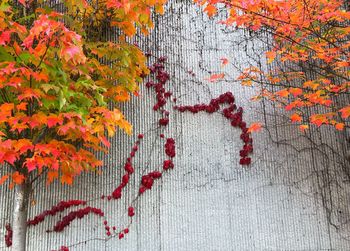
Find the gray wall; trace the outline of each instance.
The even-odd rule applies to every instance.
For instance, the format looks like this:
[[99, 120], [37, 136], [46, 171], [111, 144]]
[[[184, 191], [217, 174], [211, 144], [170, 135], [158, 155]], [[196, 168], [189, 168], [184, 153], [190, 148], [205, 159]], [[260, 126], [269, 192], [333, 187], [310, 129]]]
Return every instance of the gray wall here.
[[[76, 221], [62, 233], [45, 233], [60, 217], [53, 217], [36, 227], [30, 228], [28, 235], [28, 249], [33, 251], [58, 249], [61, 245], [72, 246], [71, 250], [296, 250], [350, 250], [349, 213], [349, 186], [347, 177], [343, 174], [337, 153], [341, 151], [337, 137], [329, 131], [314, 131], [302, 138], [295, 127], [287, 125], [285, 118], [275, 106], [251, 102], [250, 98], [256, 91], [251, 88], [243, 88], [234, 80], [238, 73], [232, 65], [221, 69], [220, 58], [227, 57], [237, 67], [247, 66], [252, 59], [261, 57], [261, 44], [258, 39], [251, 43], [238, 43], [246, 37], [242, 32], [231, 32], [216, 24], [216, 20], [210, 20], [195, 7], [180, 1], [172, 0], [165, 15], [156, 19], [156, 27], [147, 40], [141, 42], [143, 47], [152, 51], [155, 55], [168, 57], [167, 69], [171, 76], [171, 89], [178, 98], [178, 104], [195, 104], [199, 102], [206, 102], [224, 92], [232, 90], [238, 103], [245, 108], [244, 118], [249, 122], [262, 121], [268, 128], [254, 136], [255, 151], [251, 168], [242, 168], [239, 164], [238, 152], [241, 146], [240, 131], [230, 127], [228, 122], [220, 115], [172, 113], [170, 125], [163, 133], [175, 138], [177, 145], [176, 168], [157, 181], [153, 190], [146, 193], [138, 203], [135, 219], [126, 238], [122, 240], [114, 239], [105, 242], [102, 220], [92, 215]], [[55, 184], [48, 187], [40, 183], [33, 197], [37, 203], [30, 208], [30, 215], [34, 216], [63, 199], [92, 199], [90, 204], [103, 208], [111, 224], [124, 227], [128, 220], [125, 211], [129, 202], [136, 195], [136, 188], [142, 174], [160, 167], [163, 159], [163, 143], [159, 137], [160, 130], [153, 130], [159, 117], [151, 108], [155, 101], [154, 95], [142, 88], [141, 96], [122, 106], [128, 119], [133, 123], [135, 135], [131, 137], [119, 133], [113, 143], [110, 155], [104, 157], [106, 167], [102, 175], [96, 176], [90, 174], [79, 177], [71, 188]], [[121, 178], [121, 169], [138, 132], [147, 132], [145, 140], [135, 160], [136, 172], [129, 190], [121, 201], [106, 203], [98, 199], [100, 194], [108, 194]], [[0, 187], [0, 206], [0, 250], [5, 250], [3, 239], [5, 223], [11, 219], [12, 197], [5, 186]], [[212, 72], [226, 71], [226, 80], [218, 83], [210, 83], [204, 80]], [[187, 73], [192, 69], [196, 76]], [[245, 49], [251, 56], [250, 60], [246, 55]]]

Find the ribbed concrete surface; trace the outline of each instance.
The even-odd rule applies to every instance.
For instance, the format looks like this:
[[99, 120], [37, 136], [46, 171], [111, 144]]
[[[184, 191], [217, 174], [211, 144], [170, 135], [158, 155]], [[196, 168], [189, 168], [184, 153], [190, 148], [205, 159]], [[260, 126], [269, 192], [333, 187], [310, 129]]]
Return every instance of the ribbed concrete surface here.
[[[46, 230], [54, 225], [58, 218], [52, 217], [39, 226], [30, 229], [28, 237], [28, 250], [35, 251], [58, 249], [61, 245], [72, 246], [71, 250], [248, 250], [350, 250], [349, 205], [349, 188], [348, 179], [342, 170], [338, 153], [342, 152], [341, 141], [329, 131], [314, 131], [309, 141], [306, 137], [300, 137], [296, 129], [286, 124], [278, 109], [267, 104], [252, 103], [249, 99], [255, 91], [250, 88], [243, 88], [234, 80], [238, 73], [232, 66], [220, 68], [220, 57], [226, 57], [240, 68], [253, 61], [246, 56], [246, 51], [255, 59], [261, 56], [258, 39], [251, 43], [237, 43], [245, 39], [245, 34], [238, 32], [229, 32], [216, 24], [216, 20], [209, 20], [195, 7], [182, 1], [171, 0], [165, 15], [156, 19], [156, 27], [147, 40], [141, 43], [144, 48], [152, 51], [156, 56], [168, 56], [167, 69], [171, 76], [171, 89], [178, 98], [178, 104], [191, 104], [206, 102], [224, 92], [232, 90], [238, 103], [245, 108], [244, 118], [249, 122], [263, 121], [269, 128], [254, 137], [255, 151], [250, 169], [243, 169], [238, 163], [238, 155], [241, 145], [239, 138], [240, 131], [231, 128], [221, 115], [171, 113], [171, 124], [163, 133], [176, 139], [177, 147], [176, 168], [159, 181], [151, 192], [147, 192], [139, 202], [134, 222], [127, 237], [123, 240], [113, 239], [105, 242], [102, 220], [92, 216], [76, 221], [65, 232], [48, 234]], [[103, 203], [97, 197], [111, 191], [120, 179], [120, 170], [138, 132], [148, 132], [140, 152], [135, 159], [136, 174], [131, 186], [138, 184], [141, 175], [160, 166], [163, 159], [163, 143], [159, 137], [160, 130], [154, 130], [158, 116], [151, 110], [156, 98], [143, 87], [140, 96], [122, 107], [128, 119], [133, 123], [135, 135], [129, 138], [121, 132], [113, 142], [110, 155], [104, 157], [106, 168], [101, 176], [88, 175], [79, 178], [73, 187], [65, 188], [57, 184], [46, 187], [40, 183], [34, 196], [36, 203], [30, 210], [30, 215], [34, 216], [63, 199], [93, 199], [90, 204], [103, 207], [111, 225], [123, 226], [128, 222], [125, 213], [129, 201], [134, 198], [136, 190], [132, 189], [119, 202]], [[3, 240], [5, 223], [10, 221], [12, 202], [6, 187], [1, 187], [0, 194], [0, 250], [5, 249]], [[217, 71], [226, 71], [226, 82], [208, 83], [205, 78]], [[195, 76], [188, 74], [189, 69], [194, 72]], [[332, 152], [328, 145], [337, 150]]]

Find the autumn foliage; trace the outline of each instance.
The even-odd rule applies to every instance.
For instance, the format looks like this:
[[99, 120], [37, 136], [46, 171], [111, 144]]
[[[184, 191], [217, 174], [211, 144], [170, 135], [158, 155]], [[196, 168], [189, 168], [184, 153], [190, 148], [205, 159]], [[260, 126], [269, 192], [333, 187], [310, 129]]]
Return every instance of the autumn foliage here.
[[252, 66], [244, 70], [239, 78], [243, 85], [257, 85], [260, 91], [254, 99], [259, 100], [265, 98], [271, 100], [287, 111], [292, 122], [299, 124], [301, 130], [305, 130], [311, 125], [332, 125], [338, 130], [343, 130], [350, 115], [350, 107], [348, 98], [350, 81], [349, 68], [350, 26], [349, 28], [350, 14], [346, 1], [338, 0], [214, 0], [193, 0], [203, 7], [205, 12], [210, 16], [215, 15], [219, 10], [227, 12], [227, 18], [221, 21], [222, 24], [239, 29], [245, 29], [251, 32], [261, 32], [271, 38], [269, 49], [265, 51], [266, 61], [271, 67], [267, 70]]
[[[138, 84], [148, 72], [145, 56], [138, 47], [126, 42], [126, 36], [133, 36], [138, 28], [145, 34], [152, 26], [151, 15], [153, 11], [162, 13], [165, 0], [93, 1], [78, 0], [72, 1], [62, 1], [62, 6], [52, 6], [46, 1], [20, 0], [17, 4], [13, 1], [4, 0], [0, 2], [0, 164], [8, 164], [12, 171], [0, 179], [0, 185], [9, 179], [11, 185], [31, 182], [41, 175], [46, 175], [48, 184], [58, 178], [62, 183], [71, 184], [75, 176], [84, 171], [94, 171], [103, 164], [94, 154], [99, 151], [107, 152], [110, 144], [108, 140], [120, 128], [130, 135], [132, 128], [117, 107], [117, 103], [129, 100], [130, 95], [137, 94]], [[108, 39], [105, 33], [109, 30], [116, 36], [112, 39]], [[54, 11], [59, 7], [65, 8], [65, 14]], [[114, 108], [110, 108], [110, 104], [114, 104]]]

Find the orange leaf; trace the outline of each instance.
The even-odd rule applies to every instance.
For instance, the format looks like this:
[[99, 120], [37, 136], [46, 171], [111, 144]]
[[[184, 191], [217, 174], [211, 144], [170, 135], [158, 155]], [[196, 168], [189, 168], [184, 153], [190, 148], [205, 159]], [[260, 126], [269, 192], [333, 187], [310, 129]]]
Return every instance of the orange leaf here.
[[1, 185], [10, 177], [7, 175], [5, 175], [1, 177], [0, 180], [0, 185]]
[[25, 179], [25, 176], [21, 174], [17, 171], [12, 174], [12, 179], [14, 183], [20, 185], [18, 184], [22, 184]]
[[54, 179], [58, 178], [58, 171], [49, 171], [47, 174], [47, 185], [51, 184], [52, 183]]
[[61, 183], [63, 184], [67, 183], [65, 184], [71, 185], [73, 183], [73, 179], [72, 175], [67, 174], [63, 174], [61, 177]]
[[294, 122], [301, 122], [302, 121], [302, 117], [296, 113], [294, 113], [294, 114], [290, 116], [291, 121]]
[[350, 115], [350, 106], [346, 106], [348, 107], [345, 107], [338, 111], [342, 112], [341, 113], [341, 117], [344, 119], [348, 118]]
[[225, 76], [225, 74], [223, 73], [219, 74], [215, 74], [211, 75], [209, 78], [206, 79], [209, 80], [211, 82], [215, 82], [224, 78]]
[[308, 87], [312, 89], [312, 90], [316, 90], [318, 88], [319, 84], [312, 81], [307, 81], [303, 83], [303, 87], [305, 88], [309, 88]]
[[298, 88], [289, 88], [289, 92], [295, 97], [300, 96], [298, 95], [302, 95], [303, 91], [302, 89]]
[[275, 94], [281, 97], [288, 97], [289, 95], [289, 91], [287, 89], [283, 89], [281, 90], [276, 92]]
[[217, 8], [213, 5], [207, 5], [204, 9], [205, 12], [207, 12], [208, 16], [211, 17], [217, 13]]
[[344, 129], [345, 125], [344, 123], [337, 123], [335, 126], [336, 129], [340, 131], [342, 131]]
[[311, 115], [310, 118], [310, 122], [318, 126], [319, 127], [323, 124], [328, 124], [329, 121], [328, 120], [327, 116], [323, 114], [314, 114], [316, 115]]
[[309, 126], [304, 124], [305, 125], [300, 125], [299, 128], [303, 133], [307, 128], [308, 130]]
[[25, 102], [21, 102], [20, 104], [16, 105], [16, 109], [19, 111], [26, 111], [27, 109], [27, 103]]
[[265, 53], [268, 60], [267, 62], [269, 63], [269, 64], [273, 62], [276, 56], [276, 52], [274, 51], [269, 51]]
[[253, 132], [256, 132], [261, 130], [262, 126], [260, 123], [252, 123], [250, 127], [249, 126], [248, 131], [249, 133]]

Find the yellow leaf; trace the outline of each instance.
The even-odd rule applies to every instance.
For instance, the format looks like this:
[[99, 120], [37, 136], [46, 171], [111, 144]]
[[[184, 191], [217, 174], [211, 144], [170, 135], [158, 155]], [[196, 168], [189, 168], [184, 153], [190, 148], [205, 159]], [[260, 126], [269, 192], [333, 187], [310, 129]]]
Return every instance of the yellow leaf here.
[[319, 84], [312, 81], [307, 81], [303, 83], [303, 87], [306, 88], [311, 88], [312, 90], [316, 90], [318, 88]]
[[242, 80], [241, 85], [244, 86], [251, 86], [253, 82], [251, 82], [253, 81], [249, 79], [247, 80]]
[[308, 130], [309, 126], [304, 124], [305, 125], [300, 125], [299, 128], [303, 133], [307, 128]]

